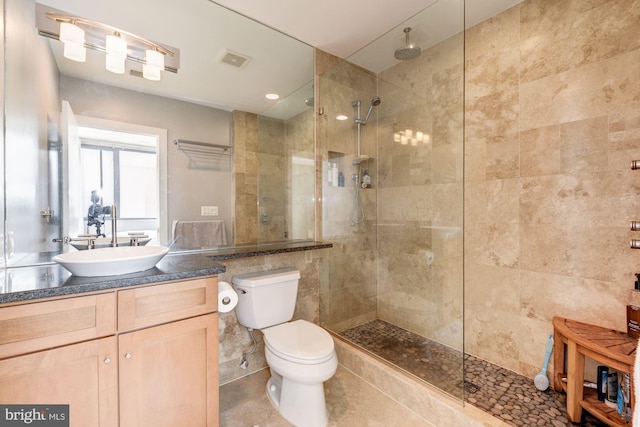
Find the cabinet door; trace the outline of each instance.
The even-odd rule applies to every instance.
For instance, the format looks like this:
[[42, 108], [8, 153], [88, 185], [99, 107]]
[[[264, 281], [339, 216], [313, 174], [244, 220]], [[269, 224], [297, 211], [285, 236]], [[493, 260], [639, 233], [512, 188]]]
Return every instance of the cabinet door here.
[[201, 427], [218, 426], [218, 314], [214, 313], [145, 329], [125, 334], [119, 335], [120, 368], [119, 377], [120, 399], [120, 427], [174, 427], [178, 426]]
[[0, 401], [4, 404], [69, 404], [70, 427], [109, 427], [116, 426], [118, 421], [118, 388], [117, 384], [118, 374], [117, 341], [115, 337], [109, 337], [8, 359], [0, 360]]

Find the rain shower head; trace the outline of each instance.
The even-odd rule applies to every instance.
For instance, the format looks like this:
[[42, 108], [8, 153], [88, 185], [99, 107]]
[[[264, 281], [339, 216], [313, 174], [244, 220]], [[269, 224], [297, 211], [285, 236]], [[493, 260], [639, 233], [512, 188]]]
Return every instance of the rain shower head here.
[[396, 59], [400, 60], [405, 61], [413, 59], [417, 57], [421, 54], [421, 48], [417, 46], [410, 42], [410, 38], [409, 34], [412, 28], [408, 27], [403, 30], [405, 34], [405, 46], [400, 48], [396, 49], [394, 55]]

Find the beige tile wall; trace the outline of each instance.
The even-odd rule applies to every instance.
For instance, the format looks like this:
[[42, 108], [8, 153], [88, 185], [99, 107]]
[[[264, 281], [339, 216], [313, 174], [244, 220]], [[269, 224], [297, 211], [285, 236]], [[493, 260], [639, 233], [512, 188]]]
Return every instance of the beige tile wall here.
[[258, 242], [284, 241], [286, 207], [287, 201], [286, 192], [288, 177], [288, 171], [289, 159], [285, 156], [287, 144], [286, 137], [286, 123], [282, 120], [259, 116], [258, 121], [258, 208], [259, 219], [258, 224]]
[[629, 170], [630, 161], [640, 156], [640, 1], [606, 0], [582, 1], [528, 0], [466, 31], [465, 124], [465, 351], [531, 377], [540, 370], [547, 336], [552, 331], [551, 320], [555, 314], [625, 331], [625, 308], [628, 291], [633, 286], [634, 272], [640, 272], [640, 253], [629, 249], [629, 238], [640, 238], [628, 229], [629, 220], [640, 218], [640, 173]]
[[258, 193], [258, 118], [256, 114], [239, 111], [232, 111], [232, 135], [234, 151], [233, 158], [233, 170], [232, 174], [234, 218], [234, 245], [257, 244], [258, 230], [258, 207], [257, 203]]

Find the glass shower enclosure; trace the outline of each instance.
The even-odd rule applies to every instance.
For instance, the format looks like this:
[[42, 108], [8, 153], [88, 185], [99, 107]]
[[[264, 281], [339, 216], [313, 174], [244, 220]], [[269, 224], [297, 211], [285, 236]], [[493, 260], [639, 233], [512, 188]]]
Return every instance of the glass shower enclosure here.
[[345, 60], [329, 57], [323, 62], [334, 64], [319, 72], [318, 91], [323, 110], [318, 120], [317, 142], [322, 158], [322, 240], [332, 242], [335, 247], [327, 256], [320, 292], [320, 324], [377, 357], [459, 399], [463, 398], [463, 219], [464, 0], [440, 0]]

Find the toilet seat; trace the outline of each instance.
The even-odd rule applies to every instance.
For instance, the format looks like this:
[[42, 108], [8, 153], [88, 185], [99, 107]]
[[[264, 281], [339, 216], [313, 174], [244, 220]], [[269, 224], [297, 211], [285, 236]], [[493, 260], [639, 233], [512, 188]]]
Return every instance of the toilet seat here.
[[328, 361], [335, 355], [334, 348], [334, 343], [329, 333], [320, 327], [312, 323], [302, 320], [295, 321], [286, 323], [267, 328], [262, 330], [264, 337], [265, 344], [271, 352], [281, 358], [295, 363], [304, 364], [319, 364]]

